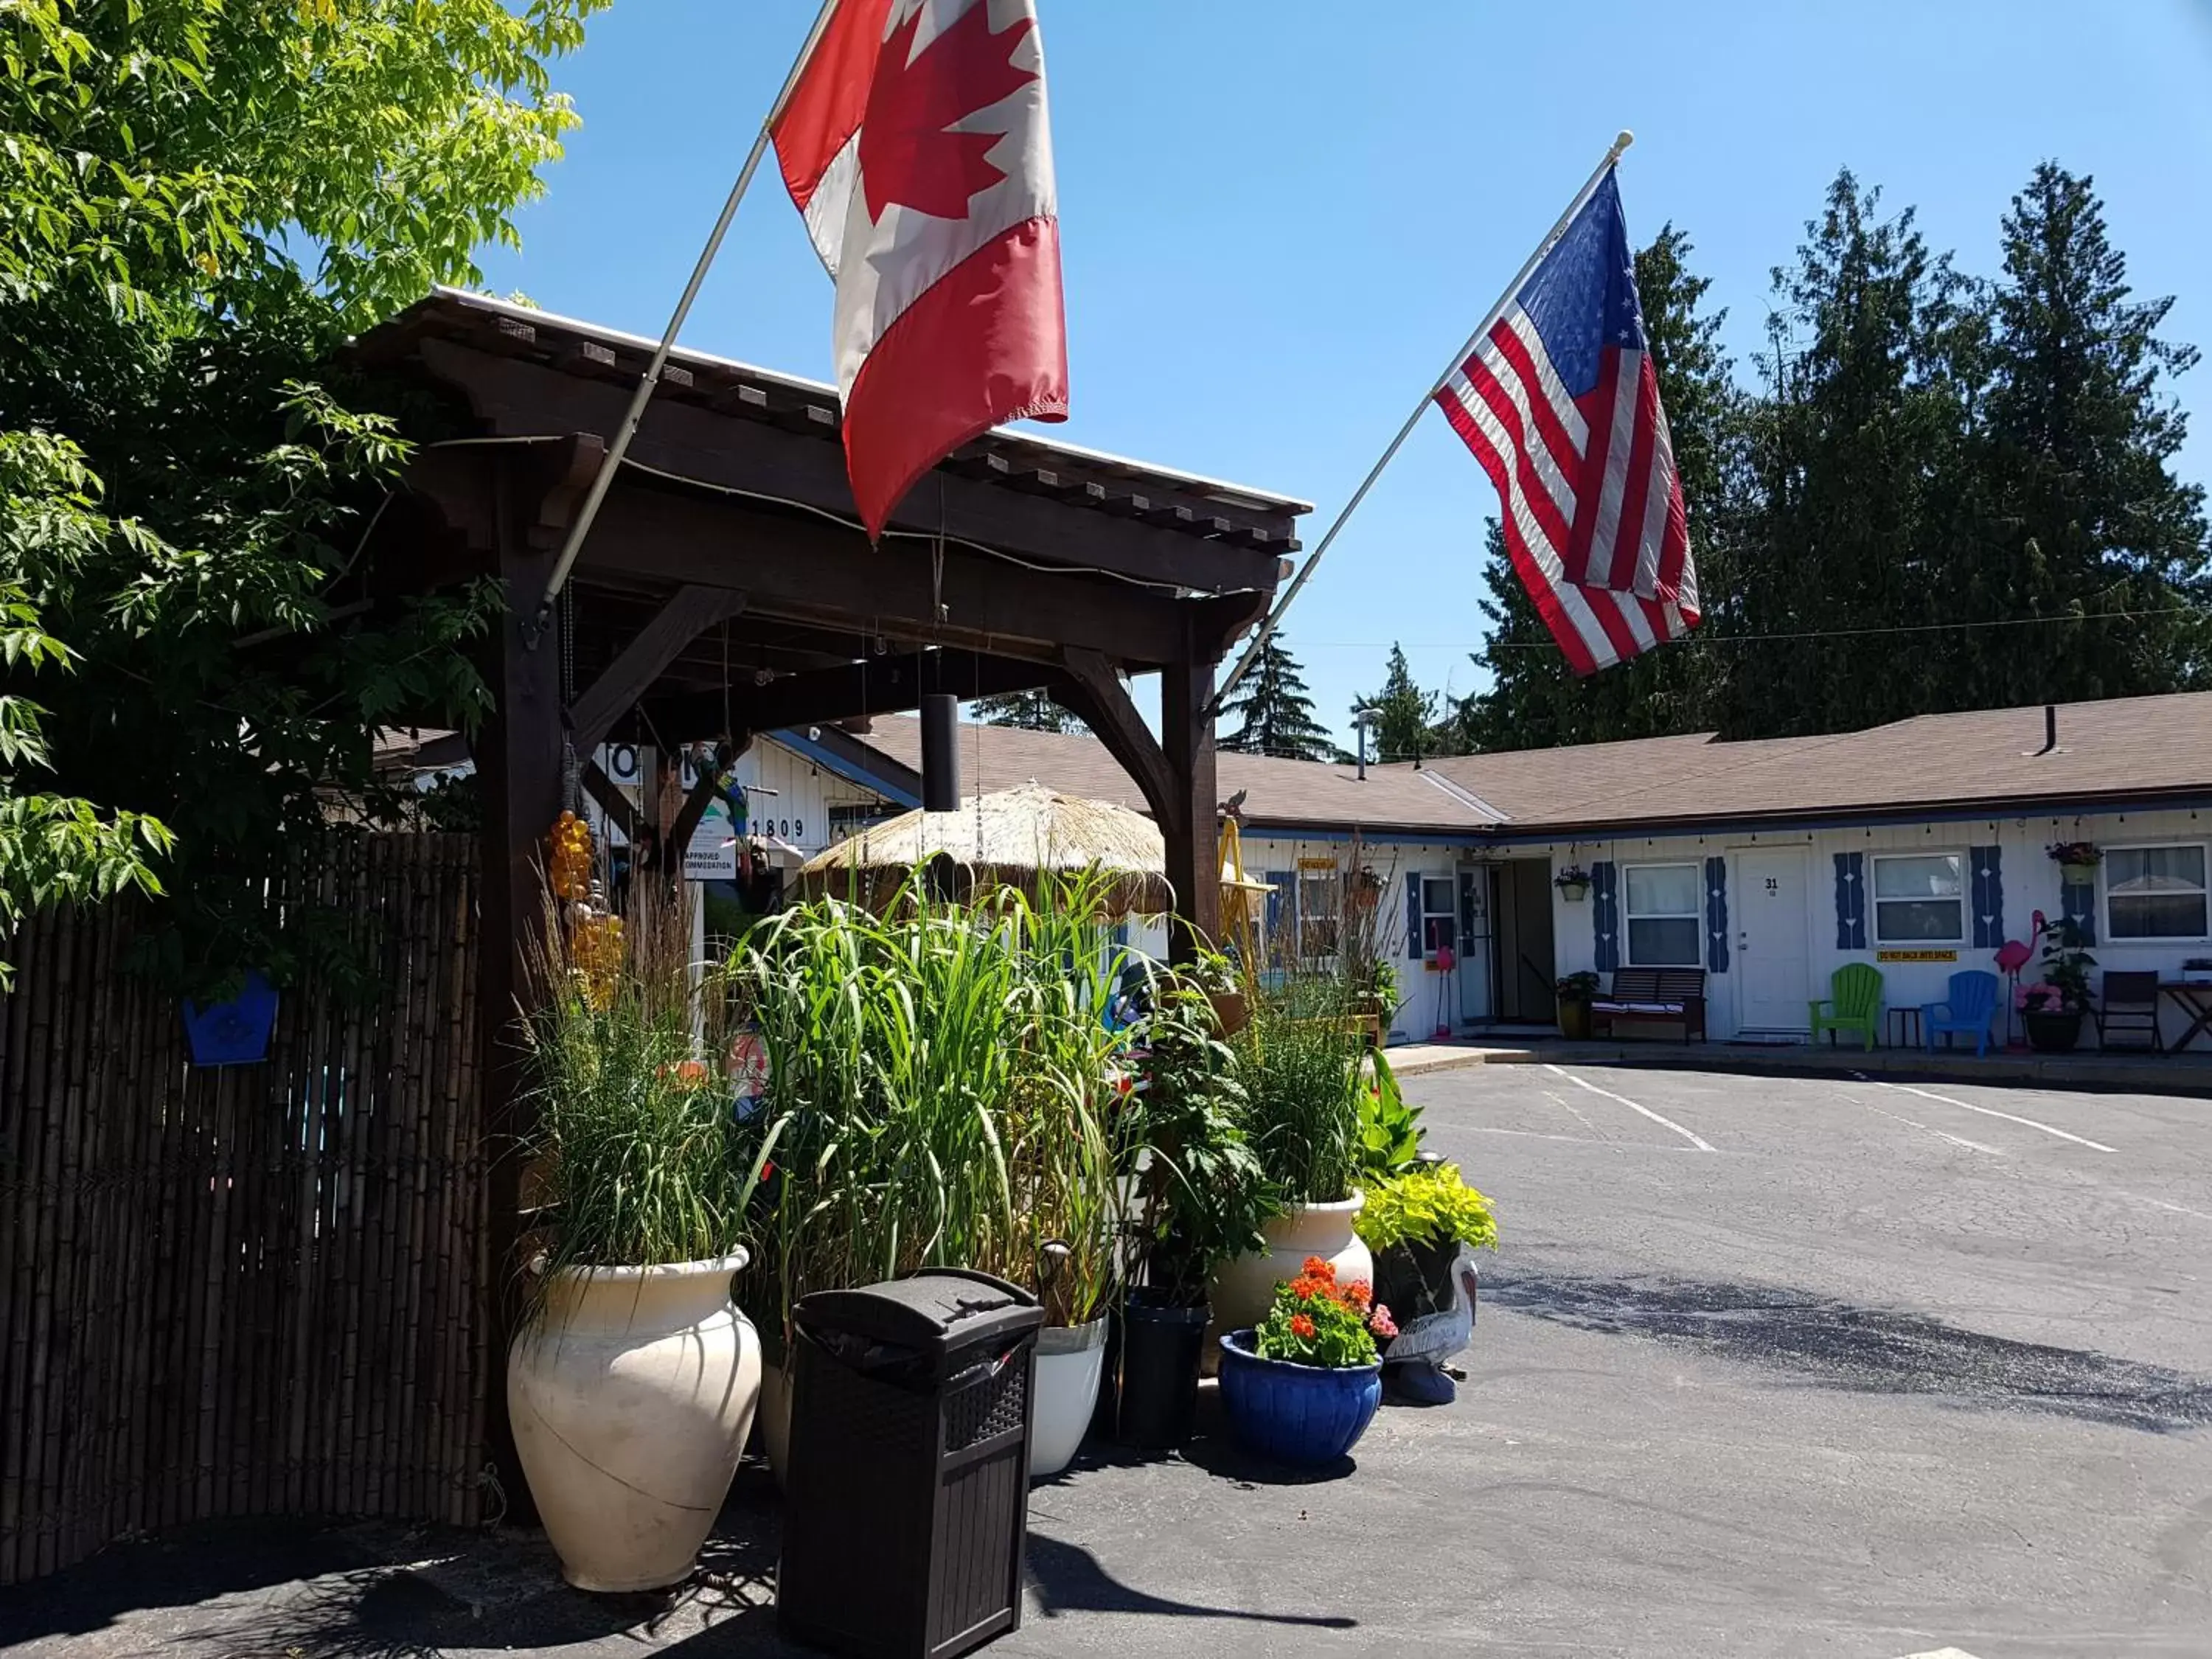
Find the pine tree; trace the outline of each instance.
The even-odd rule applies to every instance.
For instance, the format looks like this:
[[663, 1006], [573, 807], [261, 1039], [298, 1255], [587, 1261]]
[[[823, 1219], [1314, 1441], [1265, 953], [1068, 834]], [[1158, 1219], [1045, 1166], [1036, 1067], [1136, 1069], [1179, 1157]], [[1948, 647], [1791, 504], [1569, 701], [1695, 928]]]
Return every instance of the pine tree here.
[[1429, 730], [1437, 719], [1439, 700], [1435, 694], [1422, 691], [1413, 679], [1408, 662], [1400, 644], [1394, 642], [1388, 661], [1385, 682], [1379, 694], [1356, 697], [1351, 706], [1353, 714], [1364, 708], [1374, 708], [1378, 715], [1370, 758], [1385, 762], [1419, 761], [1433, 752]]
[[1079, 718], [1052, 701], [1045, 690], [1033, 690], [988, 696], [976, 699], [969, 705], [972, 716], [981, 723], [1042, 732], [1078, 733], [1087, 732], [1088, 727]]
[[1746, 487], [1747, 400], [1735, 386], [1718, 337], [1726, 312], [1700, 313], [1711, 281], [1689, 272], [1690, 239], [1670, 224], [1636, 255], [1636, 274], [1647, 334], [1683, 489], [1705, 619], [1689, 643], [1662, 647], [1589, 678], [1574, 676], [1511, 565], [1498, 525], [1487, 527], [1481, 605], [1492, 625], [1485, 647], [1473, 659], [1492, 677], [1490, 688], [1457, 702], [1450, 718], [1462, 748], [1477, 750], [1545, 746], [1698, 730], [1711, 722], [1727, 657], [1705, 642], [1730, 627], [1731, 544], [1740, 535]]
[[2157, 337], [2172, 300], [2134, 301], [2122, 252], [2112, 246], [2093, 183], [2047, 161], [2039, 167], [2002, 222], [2003, 276], [1992, 290], [1984, 469], [2002, 503], [1972, 598], [1975, 609], [2039, 617], [2135, 612], [2127, 621], [1988, 630], [1973, 641], [1974, 683], [1959, 690], [1985, 705], [2137, 695], [2203, 684], [2212, 671], [2212, 634], [2203, 615], [2159, 615], [2212, 597], [2203, 489], [2177, 481], [2170, 464], [2185, 440], [2185, 418], [2167, 393], [2167, 381], [2196, 363], [2197, 352]]
[[1220, 739], [1219, 747], [1226, 750], [1311, 761], [1329, 760], [1336, 750], [1328, 733], [1314, 718], [1314, 704], [1304, 681], [1302, 666], [1288, 652], [1281, 633], [1269, 636], [1254, 665], [1220, 711], [1219, 724], [1236, 718], [1236, 731]]

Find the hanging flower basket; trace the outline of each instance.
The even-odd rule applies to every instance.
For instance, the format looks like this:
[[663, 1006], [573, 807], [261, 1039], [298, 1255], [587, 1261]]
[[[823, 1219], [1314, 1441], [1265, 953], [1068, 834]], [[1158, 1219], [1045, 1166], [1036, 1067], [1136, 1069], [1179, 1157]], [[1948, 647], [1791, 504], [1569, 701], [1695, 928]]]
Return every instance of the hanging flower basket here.
[[2094, 843], [2087, 842], [2055, 842], [2047, 848], [2048, 855], [2060, 866], [2063, 882], [2070, 885], [2094, 884], [2101, 855], [2100, 850]]
[[1571, 866], [1557, 873], [1553, 883], [1566, 901], [1578, 902], [1587, 899], [1591, 884], [1589, 873], [1578, 866]]
[[277, 1006], [277, 992], [259, 972], [248, 971], [243, 989], [233, 999], [204, 1006], [188, 999], [184, 1001], [183, 1012], [190, 1057], [193, 1065], [209, 1066], [258, 1063], [267, 1058]]

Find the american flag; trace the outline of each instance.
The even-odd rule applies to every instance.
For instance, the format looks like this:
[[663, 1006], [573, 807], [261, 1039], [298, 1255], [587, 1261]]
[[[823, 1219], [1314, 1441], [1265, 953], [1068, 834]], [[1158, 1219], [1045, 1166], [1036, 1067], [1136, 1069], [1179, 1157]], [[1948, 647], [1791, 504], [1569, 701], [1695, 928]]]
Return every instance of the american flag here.
[[1683, 635], [1698, 621], [1698, 602], [1680, 483], [1645, 334], [1615, 174], [1610, 170], [1465, 362], [1435, 393], [1437, 403], [1500, 491], [1505, 544], [1520, 579], [1576, 673], [1588, 675]]

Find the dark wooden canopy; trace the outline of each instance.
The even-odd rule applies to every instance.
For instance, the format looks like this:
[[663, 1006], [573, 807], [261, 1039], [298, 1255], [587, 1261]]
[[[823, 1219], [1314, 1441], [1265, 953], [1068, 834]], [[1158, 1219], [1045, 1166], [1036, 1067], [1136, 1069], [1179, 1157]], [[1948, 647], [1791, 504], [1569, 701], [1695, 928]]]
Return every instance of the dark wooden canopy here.
[[[651, 352], [653, 342], [472, 295], [442, 290], [360, 339], [357, 356], [451, 403], [466, 434], [418, 450], [402, 493], [379, 518], [365, 566], [385, 598], [490, 576], [503, 586], [507, 614], [485, 656], [495, 708], [474, 744], [483, 811], [483, 1009], [512, 1009], [523, 979], [521, 946], [541, 904], [537, 851], [562, 806], [565, 757], [585, 764], [609, 735], [641, 735], [660, 749], [710, 738], [741, 749], [751, 733], [914, 708], [929, 691], [968, 697], [1040, 688], [1087, 721], [1140, 787], [1162, 831], [1183, 926], [1170, 929], [1179, 956], [1218, 929], [1218, 868], [1212, 726], [1203, 715], [1224, 652], [1264, 614], [1285, 571], [1303, 502], [1020, 435], [994, 432], [964, 448], [914, 488], [877, 546], [858, 527], [845, 476], [835, 389], [702, 355], [675, 353], [548, 625], [538, 622], [557, 554]], [[520, 1116], [511, 1050], [486, 1033], [490, 1213], [516, 1215]], [[1164, 686], [1157, 736], [1130, 702], [1122, 677], [1157, 671]], [[623, 805], [603, 779], [586, 777], [603, 801]]]

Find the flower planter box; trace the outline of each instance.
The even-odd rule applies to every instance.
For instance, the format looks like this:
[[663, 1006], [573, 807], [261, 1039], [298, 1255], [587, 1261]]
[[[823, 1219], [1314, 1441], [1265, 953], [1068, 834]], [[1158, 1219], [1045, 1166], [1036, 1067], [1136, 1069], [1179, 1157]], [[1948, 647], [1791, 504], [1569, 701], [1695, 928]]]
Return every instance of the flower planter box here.
[[1259, 1455], [1303, 1467], [1327, 1467], [1346, 1455], [1370, 1424], [1381, 1399], [1381, 1364], [1340, 1368], [1310, 1366], [1260, 1358], [1255, 1350], [1255, 1333], [1247, 1328], [1225, 1334], [1220, 1339], [1220, 1383], [1223, 1402], [1232, 1432], [1242, 1444]]

